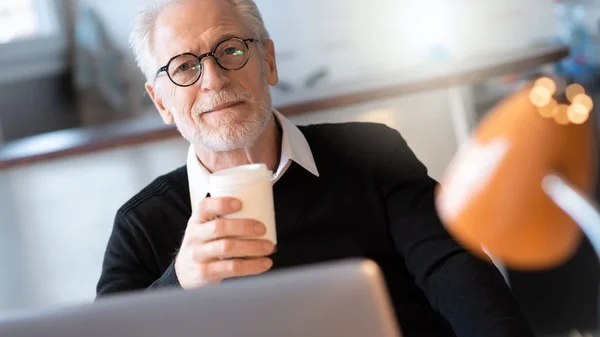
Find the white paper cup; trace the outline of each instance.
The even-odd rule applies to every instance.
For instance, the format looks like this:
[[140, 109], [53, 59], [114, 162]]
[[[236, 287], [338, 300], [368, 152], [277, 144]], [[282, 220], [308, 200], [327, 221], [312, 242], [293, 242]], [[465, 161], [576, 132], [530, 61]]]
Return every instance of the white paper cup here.
[[240, 200], [243, 205], [241, 211], [224, 216], [225, 218], [240, 219], [253, 219], [259, 221], [265, 225], [267, 230], [263, 238], [277, 244], [273, 195], [273, 191], [271, 182], [272, 172], [263, 164], [251, 164], [236, 167], [215, 172], [209, 177], [209, 192], [212, 197], [234, 197]]

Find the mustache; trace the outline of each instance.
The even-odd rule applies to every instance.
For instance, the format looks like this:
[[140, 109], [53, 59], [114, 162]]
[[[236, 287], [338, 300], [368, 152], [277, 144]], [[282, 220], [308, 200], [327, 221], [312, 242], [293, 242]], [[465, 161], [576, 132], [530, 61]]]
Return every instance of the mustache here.
[[195, 115], [199, 115], [212, 110], [216, 107], [220, 105], [234, 102], [249, 101], [251, 97], [250, 93], [244, 90], [228, 90], [214, 93], [209, 96], [202, 97], [201, 101], [196, 103], [193, 110]]

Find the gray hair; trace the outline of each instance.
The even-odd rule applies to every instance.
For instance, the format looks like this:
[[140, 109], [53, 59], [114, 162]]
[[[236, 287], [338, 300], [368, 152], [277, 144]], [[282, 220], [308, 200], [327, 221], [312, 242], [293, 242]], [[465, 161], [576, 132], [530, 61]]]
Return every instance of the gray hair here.
[[[151, 81], [155, 78], [155, 73], [158, 67], [152, 55], [153, 47], [153, 34], [156, 21], [159, 15], [166, 6], [181, 0], [155, 0], [154, 2], [146, 6], [135, 16], [129, 42], [134, 54], [137, 63], [146, 78], [147, 81]], [[269, 38], [269, 34], [264, 24], [261, 14], [253, 0], [223, 0], [228, 2], [235, 8], [245, 21], [257, 39], [261, 41]]]

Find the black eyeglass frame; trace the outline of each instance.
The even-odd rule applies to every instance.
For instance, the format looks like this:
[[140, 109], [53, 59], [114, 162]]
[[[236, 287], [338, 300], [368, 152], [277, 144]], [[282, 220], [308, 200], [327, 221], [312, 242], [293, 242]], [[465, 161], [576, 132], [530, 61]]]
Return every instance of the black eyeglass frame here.
[[[224, 40], [215, 45], [215, 46], [211, 52], [198, 55], [189, 52], [180, 54], [172, 57], [165, 66], [160, 67], [157, 71], [155, 78], [157, 78], [160, 73], [164, 71], [172, 83], [180, 87], [188, 87], [195, 84], [202, 76], [203, 70], [202, 63], [204, 58], [208, 57], [212, 57], [215, 61], [218, 66], [224, 70], [229, 71], [236, 71], [241, 69], [248, 63], [251, 56], [250, 52], [250, 48], [249, 44], [254, 42], [258, 42], [258, 40], [254, 38], [243, 39], [236, 37], [232, 37]], [[196, 80], [191, 83], [186, 85], [182, 85], [175, 82], [171, 77], [168, 71], [171, 62], [177, 58], [186, 55], [193, 56], [197, 58], [199, 63], [201, 66], [201, 70], [199, 75]], [[248, 57], [244, 63], [240, 67], [233, 69], [228, 69], [222, 66], [218, 60], [215, 53], [219, 46], [226, 42], [231, 40], [237, 40], [242, 41], [245, 45], [248, 51]]]

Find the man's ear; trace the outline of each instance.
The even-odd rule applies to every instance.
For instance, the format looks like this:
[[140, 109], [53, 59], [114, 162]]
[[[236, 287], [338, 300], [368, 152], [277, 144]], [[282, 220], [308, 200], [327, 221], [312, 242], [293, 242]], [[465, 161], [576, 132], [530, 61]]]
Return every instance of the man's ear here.
[[271, 39], [266, 39], [262, 42], [264, 49], [264, 55], [265, 69], [267, 81], [271, 86], [276, 86], [279, 80], [276, 61], [276, 57], [274, 44]]
[[172, 112], [164, 106], [162, 97], [156, 88], [151, 85], [148, 81], [145, 85], [145, 88], [162, 118], [165, 124], [170, 125], [174, 123], [174, 118]]

